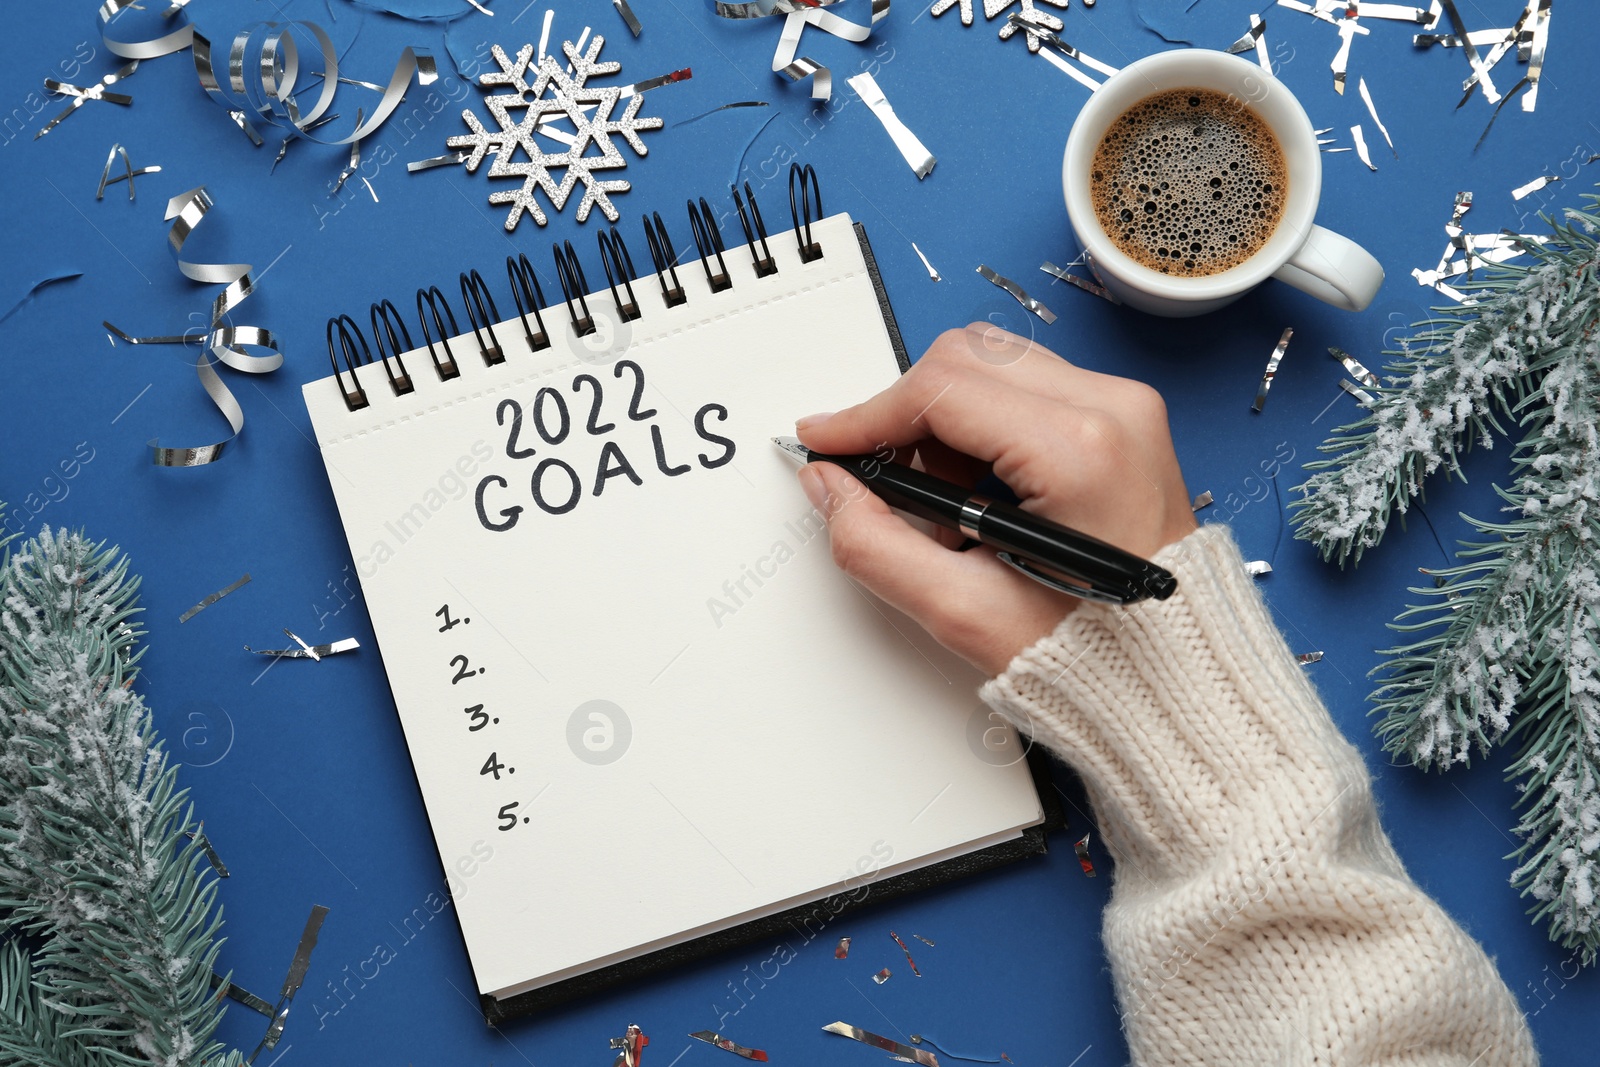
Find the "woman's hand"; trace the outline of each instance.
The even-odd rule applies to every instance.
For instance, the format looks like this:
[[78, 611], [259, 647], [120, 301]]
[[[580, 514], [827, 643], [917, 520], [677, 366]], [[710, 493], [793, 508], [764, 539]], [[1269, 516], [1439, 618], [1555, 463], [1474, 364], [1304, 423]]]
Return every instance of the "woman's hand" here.
[[[897, 452], [904, 463], [914, 447], [929, 472], [971, 488], [990, 470], [1022, 499], [1021, 507], [1147, 558], [1196, 527], [1170, 437], [1163, 400], [1149, 385], [1077, 368], [1046, 349], [982, 322], [942, 334], [912, 369], [882, 393], [833, 415], [805, 417], [796, 423], [801, 441], [814, 450], [839, 454]], [[1003, 671], [1015, 655], [1049, 632], [1079, 600], [1053, 591], [1002, 564], [988, 548], [953, 551], [961, 536], [941, 530], [937, 540], [917, 530], [839, 466], [820, 462], [802, 467], [799, 479], [809, 499], [828, 519], [833, 555], [841, 569], [922, 625], [936, 640], [992, 676]]]

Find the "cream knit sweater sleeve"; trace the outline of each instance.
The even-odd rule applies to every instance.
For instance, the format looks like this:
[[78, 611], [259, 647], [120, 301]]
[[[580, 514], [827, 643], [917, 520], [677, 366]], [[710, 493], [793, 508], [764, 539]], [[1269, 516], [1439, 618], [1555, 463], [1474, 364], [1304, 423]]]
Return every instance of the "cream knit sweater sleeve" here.
[[1115, 865], [1115, 885], [1104, 918], [1104, 940], [1134, 1061], [1142, 1067], [1162, 1065], [1525, 1065], [1537, 1062], [1525, 1020], [1487, 955], [1407, 875], [1378, 823], [1369, 777], [1360, 756], [1338, 731], [1272, 622], [1225, 527], [1210, 524], [1164, 550], [1156, 559], [1180, 578], [1174, 597], [1124, 608], [1084, 604], [985, 686], [981, 696], [1029, 735], [1057, 752], [1081, 774]]

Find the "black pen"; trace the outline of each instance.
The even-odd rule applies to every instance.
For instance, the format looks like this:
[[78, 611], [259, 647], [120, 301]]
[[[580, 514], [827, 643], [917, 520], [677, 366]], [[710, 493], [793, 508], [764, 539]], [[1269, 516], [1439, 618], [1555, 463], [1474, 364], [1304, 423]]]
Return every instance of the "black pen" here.
[[[1123, 604], [1150, 598], [1165, 600], [1178, 588], [1173, 574], [1148, 561], [1092, 537], [913, 468], [869, 455], [836, 455], [813, 452], [793, 437], [774, 437], [773, 442], [796, 462], [828, 461], [848, 471], [891, 506], [960, 533], [997, 550], [998, 559], [1053, 589], [1088, 599]], [[1040, 566], [1074, 580], [1069, 583], [1038, 570]]]

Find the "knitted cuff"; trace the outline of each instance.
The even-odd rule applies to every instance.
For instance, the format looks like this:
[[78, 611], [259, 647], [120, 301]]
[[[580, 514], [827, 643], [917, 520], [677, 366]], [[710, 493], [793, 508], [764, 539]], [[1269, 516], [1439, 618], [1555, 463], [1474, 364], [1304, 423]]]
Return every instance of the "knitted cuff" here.
[[1361, 759], [1340, 735], [1271, 620], [1226, 526], [1208, 524], [1155, 556], [1179, 578], [1179, 589], [1171, 598], [1123, 607], [1084, 603], [981, 689], [982, 698], [1035, 740], [1057, 752], [1081, 774], [1098, 814], [1101, 833], [1114, 853], [1137, 855], [1142, 869], [1179, 875], [1211, 857], [1241, 820], [1259, 824], [1263, 812], [1309, 820], [1302, 807], [1325, 805], [1355, 784], [1363, 798], [1369, 790]]

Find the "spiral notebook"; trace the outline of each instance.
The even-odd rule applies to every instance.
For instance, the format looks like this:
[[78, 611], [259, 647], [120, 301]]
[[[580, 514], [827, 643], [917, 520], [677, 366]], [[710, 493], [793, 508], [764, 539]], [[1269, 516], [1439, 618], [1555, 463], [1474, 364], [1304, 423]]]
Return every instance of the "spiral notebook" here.
[[356, 566], [437, 848], [447, 875], [486, 1018], [494, 1022], [757, 937], [799, 945], [840, 933], [841, 910], [1044, 850], [1045, 807], [1018, 744], [975, 696], [981, 677], [834, 568], [822, 519], [798, 488], [792, 463], [769, 443], [802, 413], [835, 409], [878, 392], [909, 366], [863, 230], [843, 214], [810, 222], [739, 248], [723, 249], [709, 209], [693, 217], [700, 258], [674, 267], [669, 233], [646, 222], [656, 273], [637, 277], [614, 229], [600, 244], [610, 284], [589, 293], [581, 257], [558, 247], [550, 305], [527, 258], [509, 261], [514, 313], [501, 318], [491, 289], [475, 271], [462, 275], [463, 329], [440, 288], [418, 294], [423, 342], [415, 344], [394, 303], [375, 306], [370, 332], [343, 316], [328, 327], [336, 373], [303, 390]]

